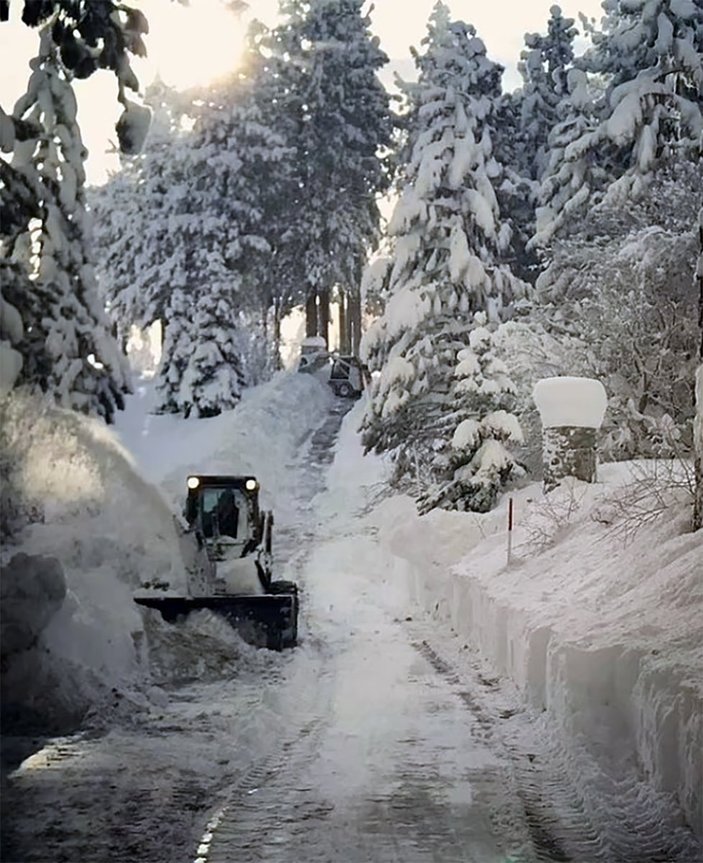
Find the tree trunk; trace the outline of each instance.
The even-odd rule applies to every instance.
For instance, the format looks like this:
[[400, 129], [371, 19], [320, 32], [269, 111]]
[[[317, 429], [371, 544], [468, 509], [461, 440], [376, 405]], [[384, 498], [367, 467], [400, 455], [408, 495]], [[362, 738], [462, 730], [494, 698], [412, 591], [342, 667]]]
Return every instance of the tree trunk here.
[[695, 477], [694, 505], [692, 526], [694, 531], [703, 528], [703, 207], [699, 214], [699, 254], [697, 272], [699, 295], [699, 322], [700, 332], [699, 355], [699, 364], [696, 376], [696, 416], [694, 421]]
[[275, 299], [274, 304], [274, 331], [273, 335], [274, 349], [274, 357], [275, 369], [279, 371], [282, 367], [281, 346], [281, 305], [279, 301]]
[[349, 291], [345, 291], [345, 338], [346, 352], [350, 355], [352, 352], [352, 325], [351, 302], [351, 296]]
[[347, 298], [346, 291], [340, 287], [339, 292], [339, 335], [338, 339], [339, 343], [339, 350], [341, 354], [349, 354], [349, 345], [347, 323], [347, 307], [346, 309]]
[[317, 297], [317, 292], [312, 288], [306, 299], [306, 336], [308, 337], [318, 335]]
[[349, 298], [349, 306], [348, 315], [350, 323], [350, 343], [351, 353], [358, 356], [361, 337], [361, 300], [359, 288], [355, 287], [350, 293]]
[[168, 324], [168, 320], [165, 315], [160, 319], [161, 328], [160, 331], [160, 344], [162, 355], [165, 344], [166, 332]]
[[262, 306], [261, 317], [263, 338], [268, 342], [269, 334], [269, 304]]
[[319, 330], [319, 334], [324, 338], [326, 347], [329, 348], [329, 334], [330, 312], [330, 293], [329, 289], [325, 289], [319, 292], [319, 307], [318, 312]]

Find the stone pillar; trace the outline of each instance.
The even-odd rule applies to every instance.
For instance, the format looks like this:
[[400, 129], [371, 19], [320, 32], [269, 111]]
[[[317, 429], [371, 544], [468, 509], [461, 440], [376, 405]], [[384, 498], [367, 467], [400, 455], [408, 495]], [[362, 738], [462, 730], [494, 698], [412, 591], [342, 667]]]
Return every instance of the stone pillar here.
[[544, 491], [548, 492], [555, 488], [564, 477], [569, 476], [588, 482], [596, 481], [597, 465], [597, 431], [601, 426], [607, 404], [606, 392], [599, 381], [586, 378], [563, 377], [543, 379], [536, 384], [533, 395], [541, 417], [543, 428]]
[[597, 467], [596, 448], [596, 429], [586, 428], [563, 426], [565, 427], [545, 428], [543, 434], [543, 454], [544, 488], [547, 492], [556, 487], [564, 476], [572, 476], [586, 482], [595, 482]]

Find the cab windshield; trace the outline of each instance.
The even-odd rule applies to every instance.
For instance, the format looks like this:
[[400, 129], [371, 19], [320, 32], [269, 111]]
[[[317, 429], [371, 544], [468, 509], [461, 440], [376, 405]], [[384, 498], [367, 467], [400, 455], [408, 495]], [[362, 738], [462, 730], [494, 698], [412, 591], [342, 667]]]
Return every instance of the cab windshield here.
[[200, 497], [200, 518], [202, 533], [205, 538], [224, 537], [239, 541], [245, 541], [249, 539], [249, 518], [248, 503], [245, 493], [238, 489], [228, 488], [207, 487], [202, 490]]

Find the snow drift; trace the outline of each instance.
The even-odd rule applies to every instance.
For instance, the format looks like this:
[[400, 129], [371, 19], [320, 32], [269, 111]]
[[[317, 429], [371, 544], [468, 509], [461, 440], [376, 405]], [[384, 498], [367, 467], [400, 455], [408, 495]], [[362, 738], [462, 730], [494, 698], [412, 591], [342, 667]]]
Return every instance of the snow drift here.
[[[28, 649], [14, 652], [4, 683], [4, 705], [20, 718], [27, 709], [38, 724], [53, 727], [73, 723], [92, 704], [127, 686], [142, 674], [143, 618], [132, 601], [132, 592], [146, 572], [159, 579], [174, 579], [182, 572], [177, 528], [171, 513], [158, 491], [138, 475], [131, 458], [102, 423], [69, 411], [48, 407], [35, 400], [14, 394], [2, 402], [4, 498], [12, 520], [3, 529], [13, 534], [13, 543], [3, 547], [3, 564], [17, 553], [57, 560], [65, 579], [66, 596]], [[23, 608], [29, 624], [41, 611], [40, 604], [29, 602]], [[24, 578], [35, 578], [30, 566]]]

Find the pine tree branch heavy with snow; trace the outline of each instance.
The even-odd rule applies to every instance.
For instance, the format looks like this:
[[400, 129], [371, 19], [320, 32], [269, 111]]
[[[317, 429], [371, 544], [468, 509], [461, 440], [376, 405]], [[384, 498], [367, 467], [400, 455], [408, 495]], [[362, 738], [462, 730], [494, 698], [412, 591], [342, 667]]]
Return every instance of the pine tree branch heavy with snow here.
[[46, 29], [42, 35], [42, 53], [32, 64], [33, 70], [26, 95], [15, 105], [15, 116], [35, 132], [15, 144], [11, 167], [16, 176], [22, 177], [39, 204], [35, 216], [15, 238], [10, 254], [11, 261], [27, 276], [23, 293], [16, 292], [17, 282], [9, 284], [6, 299], [21, 312], [25, 333], [21, 346], [23, 365], [17, 383], [34, 386], [52, 397], [63, 406], [98, 414], [110, 421], [116, 408], [122, 407], [122, 394], [128, 390], [125, 362], [110, 334], [98, 297], [89, 249], [89, 226], [84, 197], [84, 161], [86, 154], [76, 122], [77, 100]]
[[[39, 28], [40, 46], [26, 93], [10, 116], [0, 109], [0, 149], [9, 159], [0, 161], [0, 188], [3, 204], [0, 220], [0, 270], [5, 294], [2, 307], [20, 322], [14, 330], [13, 348], [20, 361], [11, 382], [41, 390], [64, 405], [99, 414], [109, 421], [127, 388], [124, 362], [108, 331], [94, 283], [83, 188], [85, 151], [81, 143], [71, 80], [88, 77], [98, 69], [112, 69], [118, 81], [118, 99], [126, 106], [118, 124], [118, 135], [136, 145], [140, 137], [133, 121], [138, 114], [142, 131], [148, 119], [141, 108], [126, 97], [126, 89], [138, 90], [138, 83], [130, 65], [129, 54], [144, 55], [143, 35], [149, 28], [142, 12], [110, 0], [99, 3], [76, 3], [71, 0], [50, 0], [40, 3], [26, 1], [23, 5], [23, 23]], [[9, 18], [9, 7], [6, 3], [0, 21]]]
[[[498, 261], [510, 238], [510, 229], [501, 219], [496, 192], [504, 171], [493, 155], [497, 103], [500, 97], [501, 67], [487, 59], [484, 45], [470, 25], [450, 21], [447, 8], [438, 3], [430, 21], [424, 54], [414, 54], [420, 73], [418, 84], [403, 84], [409, 102], [407, 146], [402, 160], [400, 198], [389, 227], [393, 245], [385, 313], [371, 326], [363, 347], [371, 368], [379, 372], [363, 422], [363, 439], [366, 450], [393, 451], [398, 466], [416, 464], [431, 475], [426, 485], [453, 482], [460, 467], [454, 462], [449, 469], [437, 456], [454, 436], [444, 417], [457, 415], [456, 371], [459, 353], [468, 346], [475, 312], [483, 312], [491, 325], [510, 316], [515, 300], [525, 295], [525, 285]], [[466, 390], [466, 409], [480, 422], [482, 405]], [[461, 499], [445, 497], [452, 506], [470, 505], [470, 498]], [[502, 478], [511, 472], [507, 465]]]
[[703, 6], [691, 0], [604, 0], [603, 30], [592, 33], [593, 47], [577, 64], [581, 73], [571, 80], [570, 115], [552, 132], [549, 163], [542, 184], [542, 210], [538, 214], [537, 242], [545, 244], [588, 206], [607, 195], [620, 202], [640, 195], [660, 166], [674, 159], [694, 157], [703, 127]]

